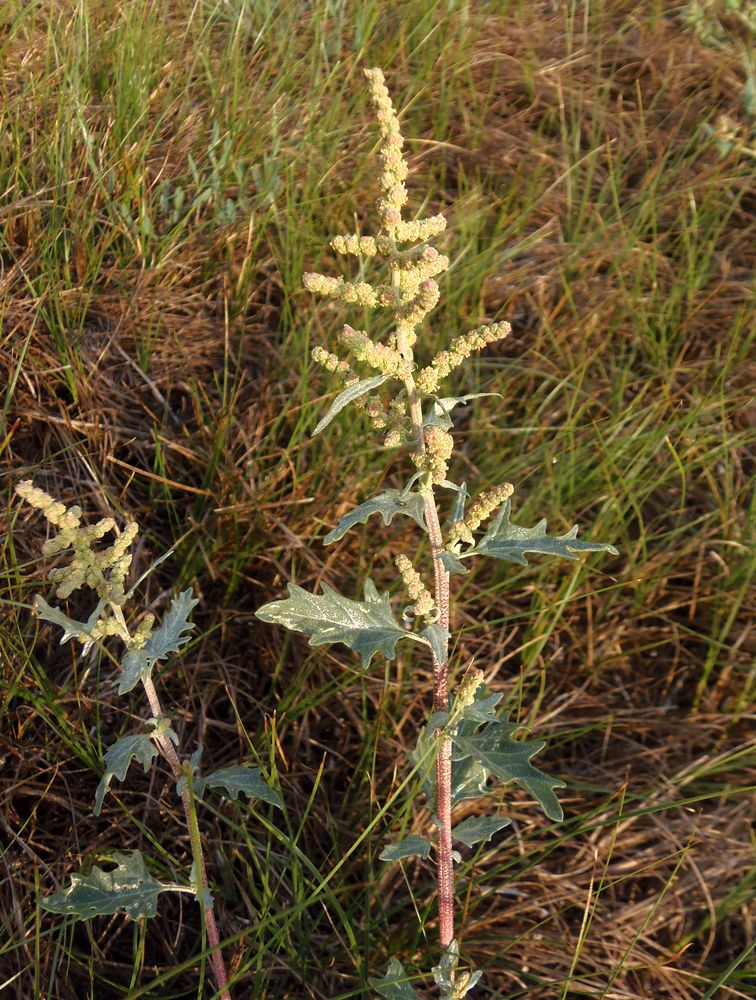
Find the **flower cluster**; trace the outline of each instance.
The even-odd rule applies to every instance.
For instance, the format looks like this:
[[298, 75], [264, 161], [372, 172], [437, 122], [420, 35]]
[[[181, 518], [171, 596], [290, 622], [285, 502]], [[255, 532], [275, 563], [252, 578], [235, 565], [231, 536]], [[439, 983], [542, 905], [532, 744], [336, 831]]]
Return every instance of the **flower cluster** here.
[[424, 448], [424, 453], [413, 452], [412, 457], [420, 472], [429, 473], [430, 484], [440, 484], [447, 479], [448, 463], [453, 450], [453, 439], [449, 433], [436, 425], [432, 425], [423, 428]]
[[310, 273], [303, 274], [303, 283], [309, 291], [344, 300], [348, 303], [370, 308], [374, 307], [381, 297], [380, 292], [367, 282], [352, 283], [345, 281], [342, 277], [334, 278], [318, 273]]
[[365, 71], [383, 142], [379, 155], [382, 164], [381, 187], [384, 195], [378, 202], [378, 211], [387, 233], [397, 238], [395, 232], [397, 225], [401, 223], [401, 210], [407, 201], [407, 191], [404, 183], [408, 173], [408, 168], [402, 153], [403, 141], [400, 126], [380, 69], [374, 68]]
[[454, 339], [451, 344], [449, 350], [440, 352], [429, 366], [423, 369], [417, 376], [417, 385], [422, 392], [430, 394], [437, 391], [442, 380], [448, 376], [450, 372], [461, 365], [474, 351], [483, 349], [487, 345], [503, 339], [511, 332], [511, 325], [507, 322], [495, 322], [475, 329]]
[[348, 236], [336, 236], [330, 242], [331, 247], [337, 252], [343, 254], [351, 254], [357, 256], [373, 257], [379, 253], [378, 243], [374, 237], [353, 234]]
[[358, 361], [362, 361], [383, 374], [393, 378], [406, 379], [411, 376], [413, 367], [412, 362], [404, 358], [399, 351], [387, 346], [373, 341], [365, 332], [355, 330], [346, 323], [339, 339]]
[[423, 583], [419, 574], [414, 568], [410, 560], [404, 554], [398, 554], [394, 560], [410, 599], [413, 603], [411, 611], [416, 616], [426, 616], [435, 610], [435, 603], [432, 596]]
[[482, 522], [488, 518], [500, 505], [512, 495], [514, 488], [511, 483], [505, 483], [480, 494], [467, 510], [463, 519], [457, 521], [452, 524], [449, 531], [449, 539], [452, 544], [462, 541], [472, 545], [474, 541], [473, 532], [479, 528]]
[[346, 360], [341, 359], [333, 353], [326, 350], [323, 347], [317, 346], [311, 352], [312, 359], [330, 372], [338, 375], [345, 385], [358, 381], [357, 377]]
[[454, 715], [458, 715], [466, 708], [474, 703], [476, 693], [484, 681], [484, 674], [482, 670], [474, 668], [470, 664], [459, 683], [454, 701]]
[[93, 544], [116, 526], [112, 518], [105, 518], [90, 526], [81, 526], [81, 509], [77, 506], [67, 508], [27, 480], [16, 485], [16, 493], [33, 507], [41, 511], [49, 523], [58, 529], [58, 534], [47, 542], [43, 548], [45, 556], [72, 550], [70, 565], [51, 570], [48, 578], [57, 585], [56, 596], [62, 600], [81, 587], [87, 586], [96, 591], [101, 599], [117, 605], [123, 602], [125, 580], [133, 558], [130, 549], [138, 531], [136, 523], [129, 523], [110, 547], [98, 552], [93, 549]]

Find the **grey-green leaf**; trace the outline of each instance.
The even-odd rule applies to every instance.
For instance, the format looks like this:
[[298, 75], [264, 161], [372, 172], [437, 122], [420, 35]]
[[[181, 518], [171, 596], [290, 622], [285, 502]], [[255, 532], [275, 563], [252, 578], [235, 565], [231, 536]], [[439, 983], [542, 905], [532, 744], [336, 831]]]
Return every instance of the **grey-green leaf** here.
[[359, 523], [366, 524], [371, 514], [380, 513], [385, 526], [389, 526], [396, 514], [403, 514], [412, 518], [422, 529], [426, 530], [424, 515], [424, 500], [421, 494], [414, 492], [406, 492], [396, 489], [389, 489], [358, 506], [339, 519], [337, 526], [324, 537], [323, 544], [328, 545], [342, 538], [350, 528]]
[[148, 771], [154, 758], [158, 755], [158, 750], [150, 735], [146, 734], [139, 734], [121, 738], [108, 748], [104, 756], [105, 771], [96, 791], [95, 803], [93, 812], [97, 817], [100, 813], [104, 797], [113, 778], [124, 781], [132, 759], [136, 758], [138, 762], [142, 764], [145, 772]]
[[435, 983], [442, 990], [446, 996], [450, 995], [454, 985], [453, 978], [454, 974], [459, 958], [459, 950], [457, 940], [452, 940], [449, 945], [444, 951], [438, 965], [433, 967], [432, 971]]
[[243, 765], [233, 765], [218, 770], [204, 777], [193, 779], [193, 788], [201, 798], [206, 787], [211, 787], [222, 792], [228, 798], [236, 800], [241, 793], [250, 798], [257, 798], [282, 809], [282, 803], [279, 795], [263, 780], [260, 768], [254, 768]]
[[474, 972], [466, 977], [464, 983], [461, 976], [455, 974], [459, 959], [459, 951], [457, 941], [453, 939], [443, 954], [438, 965], [433, 967], [432, 971], [436, 984], [440, 990], [440, 1000], [462, 1000], [479, 981], [482, 975], [480, 971]]
[[459, 397], [455, 396], [434, 399], [432, 404], [423, 420], [423, 426], [438, 426], [447, 431], [453, 427], [453, 421], [450, 415], [452, 410], [459, 405], [466, 405], [468, 401], [487, 396], [500, 396], [500, 393], [475, 393]]
[[342, 410], [352, 402], [383, 384], [389, 377], [385, 375], [379, 375], [358, 381], [340, 392], [325, 415], [316, 426], [313, 432], [313, 437], [322, 432], [338, 414]]
[[577, 541], [578, 526], [574, 526], [562, 536], [549, 536], [546, 531], [546, 520], [542, 519], [533, 528], [526, 528], [513, 524], [510, 519], [511, 509], [511, 500], [506, 500], [492, 522], [485, 535], [475, 547], [464, 553], [465, 557], [474, 554], [484, 554], [523, 565], [529, 565], [524, 553], [536, 553], [558, 556], [574, 560], [578, 558], [577, 553], [604, 551], [616, 555], [619, 551], [611, 544]]
[[150, 634], [143, 648], [128, 650], [122, 662], [123, 673], [119, 679], [118, 694], [128, 693], [141, 681], [145, 680], [150, 676], [155, 663], [165, 658], [171, 653], [179, 651], [182, 645], [189, 641], [189, 632], [196, 626], [188, 620], [189, 613], [200, 602], [192, 597], [192, 590], [188, 589], [172, 600], [171, 607], [165, 615], [161, 626]]
[[364, 601], [358, 601], [342, 596], [326, 584], [322, 584], [323, 596], [311, 594], [295, 584], [287, 584], [289, 597], [263, 606], [255, 614], [264, 622], [280, 624], [288, 628], [308, 635], [310, 645], [316, 646], [328, 643], [342, 643], [360, 654], [362, 667], [366, 668], [375, 654], [379, 652], [391, 660], [395, 655], [396, 642], [408, 635], [394, 619], [387, 594], [379, 595], [372, 581], [368, 580], [364, 586]]
[[137, 851], [129, 855], [114, 853], [112, 858], [117, 867], [112, 871], [107, 872], [95, 865], [89, 875], [75, 874], [71, 876], [71, 884], [67, 889], [41, 899], [40, 905], [50, 912], [72, 916], [78, 919], [88, 919], [124, 911], [134, 919], [142, 917], [155, 917], [157, 910], [158, 895], [169, 888], [152, 878], [145, 865], [141, 853]]
[[41, 596], [36, 595], [32, 604], [33, 613], [38, 617], [43, 620], [59, 626], [63, 631], [63, 635], [60, 640], [61, 645], [73, 638], [85, 643], [85, 654], [93, 643], [91, 636], [91, 631], [103, 606], [104, 602], [100, 602], [95, 610], [86, 623], [73, 620], [58, 609], [48, 604]]
[[442, 664], [445, 663], [448, 657], [448, 643], [450, 634], [448, 630], [437, 624], [433, 624], [428, 626], [418, 634], [431, 648], [437, 661]]
[[506, 817], [469, 817], [452, 829], [452, 837], [469, 847], [473, 846], [478, 843], [487, 841], [496, 833], [510, 824], [511, 820]]
[[565, 787], [565, 783], [559, 779], [550, 777], [533, 766], [529, 760], [544, 748], [546, 741], [514, 741], [510, 735], [518, 728], [517, 724], [501, 721], [489, 723], [482, 732], [476, 735], [463, 735], [459, 732], [452, 737], [454, 745], [453, 758], [460, 760], [471, 759], [504, 782], [514, 781], [524, 788], [538, 801], [547, 817], [555, 821], [561, 821], [564, 816], [553, 789]]
[[461, 760], [452, 760], [452, 776], [451, 799], [452, 806], [464, 800], [480, 798], [488, 793], [488, 770], [473, 757], [467, 757]]
[[502, 697], [501, 693], [488, 694], [484, 684], [476, 692], [472, 703], [464, 707], [462, 714], [463, 719], [477, 723], [477, 724], [500, 721], [494, 710]]
[[379, 860], [387, 862], [393, 862], [412, 857], [428, 858], [431, 848], [431, 844], [427, 839], [415, 836], [410, 836], [395, 844], [388, 844], [382, 851], [379, 856]]
[[393, 957], [389, 964], [385, 977], [381, 979], [372, 978], [368, 980], [370, 987], [386, 1000], [420, 1000], [419, 996], [409, 983], [407, 975], [401, 963]]
[[457, 554], [449, 550], [444, 550], [441, 554], [441, 561], [445, 568], [450, 574], [457, 575], [467, 575], [469, 571], [460, 560]]

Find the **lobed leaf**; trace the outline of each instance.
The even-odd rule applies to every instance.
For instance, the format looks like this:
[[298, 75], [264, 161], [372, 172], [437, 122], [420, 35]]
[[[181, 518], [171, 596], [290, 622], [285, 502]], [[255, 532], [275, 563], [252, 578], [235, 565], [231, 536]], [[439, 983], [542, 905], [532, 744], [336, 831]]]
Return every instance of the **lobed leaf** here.
[[144, 771], [148, 771], [154, 758], [159, 754], [151, 734], [138, 734], [121, 738], [108, 748], [104, 756], [105, 771], [96, 791], [95, 803], [93, 811], [95, 816], [99, 816], [103, 803], [104, 797], [114, 777], [123, 782], [125, 778], [131, 762], [135, 758], [143, 765]]
[[469, 847], [473, 846], [478, 843], [490, 840], [493, 835], [510, 824], [511, 820], [506, 817], [469, 817], [452, 829], [452, 837]]
[[414, 857], [428, 858], [431, 848], [431, 844], [427, 839], [416, 836], [410, 836], [395, 844], [388, 844], [382, 851], [379, 856], [379, 860], [387, 862], [393, 862], [401, 860], [405, 858]]
[[366, 580], [364, 587], [365, 600], [358, 601], [342, 596], [326, 584], [322, 584], [323, 595], [313, 595], [293, 583], [287, 585], [289, 598], [263, 605], [255, 614], [260, 620], [281, 625], [309, 636], [309, 645], [316, 646], [329, 643], [342, 643], [360, 654], [363, 669], [369, 665], [374, 655], [380, 651], [388, 660], [394, 658], [397, 641], [409, 635], [394, 619], [387, 594], [379, 595], [371, 580]]
[[386, 1000], [420, 1000], [419, 996], [409, 983], [407, 975], [401, 963], [397, 959], [391, 958], [385, 977], [381, 979], [372, 978], [368, 980], [370, 987]]
[[155, 663], [165, 658], [171, 653], [179, 651], [182, 645], [189, 641], [189, 632], [196, 626], [188, 621], [188, 617], [194, 607], [199, 603], [198, 599], [193, 599], [191, 588], [180, 593], [178, 597], [173, 599], [160, 627], [151, 633], [142, 649], [129, 649], [122, 662], [123, 672], [119, 680], [118, 694], [128, 693], [140, 682], [150, 677]]
[[389, 526], [396, 514], [404, 514], [412, 518], [423, 530], [427, 530], [424, 518], [424, 500], [421, 494], [395, 489], [389, 489], [356, 507], [338, 520], [337, 526], [324, 537], [323, 544], [329, 545], [343, 537], [350, 528], [359, 523], [366, 524], [370, 516], [375, 513], [380, 513], [385, 526]]
[[510, 738], [512, 733], [520, 727], [516, 724], [501, 720], [488, 723], [481, 733], [474, 735], [465, 735], [459, 732], [453, 736], [453, 759], [461, 760], [470, 759], [504, 782], [514, 781], [524, 788], [537, 800], [547, 817], [555, 821], [561, 821], [564, 816], [553, 789], [565, 787], [565, 783], [559, 779], [550, 777], [533, 766], [529, 760], [544, 748], [546, 741], [516, 741]]
[[129, 855], [114, 853], [115, 869], [107, 872], [95, 865], [89, 875], [75, 874], [71, 876], [71, 885], [66, 889], [41, 899], [40, 905], [50, 912], [72, 916], [78, 919], [89, 919], [96, 916], [111, 915], [123, 910], [133, 919], [156, 916], [158, 895], [169, 888], [151, 877], [138, 850]]
[[388, 380], [388, 375], [377, 375], [357, 382], [341, 391], [331, 405], [325, 416], [318, 423], [313, 432], [313, 436], [319, 435], [330, 423], [347, 405], [381, 385]]
[[218, 770], [204, 777], [193, 779], [193, 789], [197, 791], [198, 798], [203, 796], [205, 788], [210, 787], [216, 790], [225, 789], [225, 796], [234, 801], [238, 798], [239, 794], [245, 794], [249, 799], [258, 798], [279, 808], [283, 808], [280, 796], [264, 780], [260, 769], [249, 767], [245, 765], [233, 765]]
[[513, 524], [510, 519], [511, 507], [511, 500], [507, 499], [503, 504], [483, 537], [474, 547], [463, 554], [464, 558], [473, 554], [483, 554], [524, 565], [529, 565], [524, 553], [535, 553], [558, 556], [574, 560], [578, 558], [577, 553], [603, 551], [616, 555], [619, 551], [611, 544], [578, 541], [576, 537], [578, 530], [577, 524], [562, 536], [549, 536], [546, 531], [546, 519], [542, 519], [533, 528], [526, 528]]
[[32, 607], [33, 613], [42, 620], [58, 626], [63, 630], [63, 635], [60, 640], [61, 645], [73, 638], [83, 643], [84, 647], [83, 651], [84, 655], [94, 643], [91, 633], [104, 606], [104, 601], [99, 602], [86, 623], [72, 619], [56, 608], [48, 604], [41, 596], [37, 595], [33, 600]]

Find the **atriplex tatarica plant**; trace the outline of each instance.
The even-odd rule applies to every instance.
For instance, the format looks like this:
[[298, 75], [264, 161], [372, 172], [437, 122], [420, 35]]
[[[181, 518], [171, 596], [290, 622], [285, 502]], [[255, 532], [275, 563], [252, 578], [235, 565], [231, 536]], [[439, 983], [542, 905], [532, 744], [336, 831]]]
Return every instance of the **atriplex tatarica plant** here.
[[[119, 739], [105, 752], [103, 775], [95, 795], [94, 814], [99, 816], [106, 793], [114, 777], [123, 782], [133, 758], [147, 771], [158, 754], [164, 758], [184, 810], [193, 863], [188, 885], [160, 883], [151, 876], [139, 851], [111, 854], [116, 869], [107, 871], [95, 865], [88, 874], [73, 874], [70, 887], [41, 899], [41, 905], [48, 911], [82, 919], [124, 911], [133, 918], [156, 916], [158, 896], [166, 890], [193, 893], [201, 909], [218, 996], [231, 1000], [201, 842], [198, 809], [206, 790], [212, 789], [234, 800], [241, 794], [280, 806], [279, 795], [264, 782], [259, 769], [235, 764], [201, 777], [199, 773], [200, 747], [188, 758], [180, 756], [178, 738], [161, 704], [152, 675], [156, 664], [178, 651], [189, 639], [193, 624], [187, 619], [197, 602], [189, 588], [175, 597], [158, 628], [153, 613], [145, 613], [134, 627], [127, 619], [125, 607], [146, 574], [128, 591], [124, 590], [138, 528], [135, 522], [128, 523], [108, 548], [94, 548], [101, 538], [117, 529], [115, 520], [109, 516], [89, 525], [82, 524], [82, 510], [77, 506], [67, 508], [27, 480], [17, 485], [16, 492], [30, 505], [40, 510], [56, 533], [43, 545], [43, 554], [48, 557], [66, 553], [69, 562], [47, 573], [61, 600], [83, 587], [96, 592], [96, 604], [86, 621], [75, 621], [37, 595], [32, 605], [36, 616], [63, 629], [61, 643], [75, 639], [85, 655], [96, 645], [105, 650], [118, 667], [118, 694], [126, 695], [141, 683], [152, 715], [145, 719], [145, 730]], [[125, 652], [120, 660], [102, 645], [111, 638], [120, 640]]]
[[[346, 324], [338, 338], [350, 361], [317, 346], [312, 358], [339, 379], [344, 387], [314, 431], [317, 435], [350, 403], [363, 409], [387, 448], [406, 449], [415, 470], [402, 489], [388, 489], [348, 512], [324, 538], [326, 546], [342, 538], [349, 529], [378, 513], [387, 527], [398, 514], [411, 518], [428, 537], [434, 580], [433, 593], [405, 553], [394, 560], [409, 601], [400, 624], [393, 614], [388, 594], [380, 594], [371, 580], [365, 582], [363, 600], [346, 597], [324, 584], [321, 596], [289, 583], [288, 598], [265, 605], [257, 614], [262, 619], [307, 634], [311, 645], [341, 642], [360, 654], [363, 669], [377, 652], [392, 659], [398, 641], [406, 638], [428, 648], [433, 661], [433, 709], [412, 756], [414, 766], [428, 778], [435, 766], [435, 782], [425, 780], [425, 791], [434, 814], [441, 957], [433, 972], [443, 1000], [459, 1000], [475, 985], [481, 974], [456, 971], [458, 955], [454, 926], [454, 840], [467, 846], [486, 841], [510, 822], [504, 816], [475, 816], [453, 827], [452, 811], [457, 802], [485, 795], [489, 776], [520, 784], [534, 797], [551, 820], [560, 820], [563, 813], [553, 790], [565, 784], [538, 771], [529, 761], [545, 744], [512, 739], [519, 726], [494, 712], [501, 695], [486, 693], [483, 671], [468, 668], [449, 697], [450, 574], [467, 574], [465, 562], [486, 555], [524, 565], [528, 551], [576, 559], [576, 553], [605, 550], [617, 554], [612, 545], [577, 541], [577, 527], [560, 536], [548, 536], [544, 520], [529, 529], [510, 521], [513, 486], [508, 482], [483, 491], [470, 503], [466, 487], [447, 478], [454, 445], [452, 434], [454, 410], [472, 397], [442, 396], [441, 385], [472, 353], [505, 338], [511, 330], [507, 322], [494, 322], [457, 337], [426, 366], [418, 369], [413, 352], [421, 322], [439, 301], [439, 288], [434, 278], [449, 267], [449, 260], [427, 242], [446, 228], [442, 214], [411, 222], [403, 219], [408, 168], [402, 153], [403, 137], [380, 69], [365, 70], [381, 133], [381, 195], [376, 203], [381, 226], [375, 236], [352, 234], [331, 239], [333, 251], [377, 264], [378, 283], [352, 282], [315, 273], [304, 274], [305, 288], [359, 306], [388, 310], [391, 330], [381, 343]], [[384, 979], [370, 981], [377, 993], [392, 1000], [417, 998], [400, 963], [393, 958]], [[412, 836], [385, 849], [381, 857], [388, 861], [431, 854], [431, 842]], [[439, 507], [446, 507], [444, 492], [451, 494], [450, 513], [442, 528]], [[374, 372], [366, 378], [354, 372], [352, 361]], [[389, 398], [376, 391], [385, 385]]]

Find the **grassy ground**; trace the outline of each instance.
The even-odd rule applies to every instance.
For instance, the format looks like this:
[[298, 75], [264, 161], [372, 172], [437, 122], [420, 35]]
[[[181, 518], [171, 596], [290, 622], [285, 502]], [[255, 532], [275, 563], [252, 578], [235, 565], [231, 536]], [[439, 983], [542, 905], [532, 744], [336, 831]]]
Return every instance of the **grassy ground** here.
[[340, 514], [384, 484], [402, 484], [408, 468], [374, 447], [354, 413], [313, 443], [309, 435], [333, 387], [308, 362], [310, 343], [332, 343], [343, 313], [314, 304], [300, 286], [303, 269], [334, 270], [326, 238], [373, 222], [376, 136], [359, 67], [383, 65], [409, 140], [411, 208], [444, 209], [450, 225], [440, 244], [454, 261], [423, 352], [486, 318], [509, 318], [515, 334], [458, 377], [456, 390], [502, 392], [479, 402], [459, 434], [455, 476], [486, 485], [512, 479], [523, 524], [546, 514], [552, 527], [616, 543], [621, 556], [560, 565], [535, 558], [528, 569], [484, 563], [457, 584], [455, 663], [475, 656], [514, 715], [551, 740], [542, 766], [567, 778], [564, 825], [548, 825], [519, 792], [495, 793], [515, 822], [497, 841], [465, 855], [459, 877], [462, 956], [486, 971], [481, 998], [719, 999], [754, 996], [754, 861], [747, 816], [752, 785], [753, 550], [747, 539], [753, 428], [748, 365], [753, 356], [754, 163], [746, 144], [718, 146], [707, 130], [726, 114], [747, 137], [742, 23], [729, 17], [726, 44], [713, 48], [666, 3], [482, 3], [199, 0], [194, 4], [35, 1], [1, 7], [0, 322], [2, 513], [0, 748], [0, 990], [15, 998], [191, 998], [206, 975], [195, 905], [163, 896], [159, 919], [143, 927], [120, 917], [75, 925], [41, 912], [35, 899], [117, 848], [140, 847], [157, 875], [185, 878], [189, 849], [170, 787], [135, 769], [96, 820], [90, 813], [104, 748], [134, 727], [142, 703], [118, 697], [107, 657], [84, 662], [29, 616], [30, 597], [43, 586], [42, 519], [18, 512], [11, 486], [27, 475], [66, 501], [137, 517], [143, 530], [139, 570], [171, 545], [176, 553], [146, 583], [146, 601], [159, 609], [173, 588], [192, 585], [201, 599], [196, 640], [160, 681], [179, 735], [214, 767], [256, 755], [279, 779], [287, 813], [227, 804], [205, 813], [209, 864], [238, 997], [367, 998], [367, 981], [394, 954], [414, 973], [429, 972], [436, 933], [431, 870], [423, 864], [386, 868], [376, 858], [391, 828], [424, 829], [428, 815], [406, 797], [406, 754], [429, 707], [429, 665], [405, 654], [362, 675], [343, 646], [316, 649], [251, 617], [292, 578], [308, 588], [325, 579], [350, 594], [368, 573], [386, 586], [410, 529], [357, 531], [327, 550], [318, 542]]

